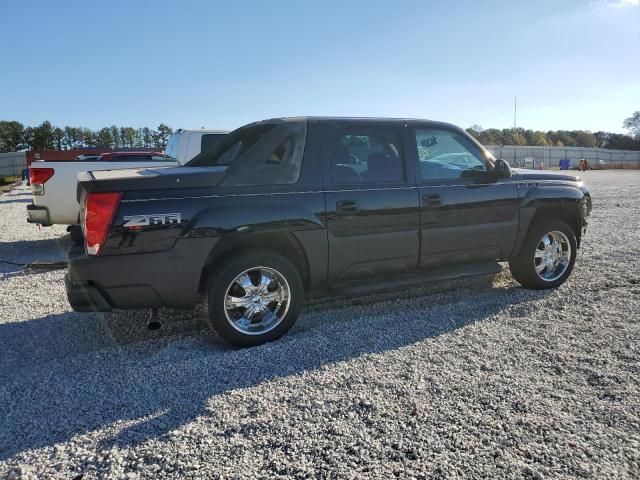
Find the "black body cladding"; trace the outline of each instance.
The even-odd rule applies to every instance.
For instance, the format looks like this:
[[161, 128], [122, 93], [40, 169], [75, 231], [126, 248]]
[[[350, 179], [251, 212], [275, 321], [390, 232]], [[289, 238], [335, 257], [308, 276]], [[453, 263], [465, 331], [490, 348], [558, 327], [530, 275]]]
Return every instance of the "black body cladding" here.
[[[307, 290], [349, 288], [356, 284], [380, 284], [394, 279], [419, 277], [450, 268], [505, 260], [516, 254], [530, 225], [539, 212], [555, 210], [568, 220], [580, 238], [591, 204], [588, 192], [574, 175], [514, 169], [509, 177], [499, 175], [486, 151], [460, 128], [439, 122], [397, 119], [296, 118], [261, 121], [232, 132], [211, 154], [198, 156], [184, 167], [87, 173], [79, 181], [79, 201], [89, 192], [123, 192], [123, 197], [100, 257], [92, 257], [75, 248], [71, 253], [67, 289], [73, 307], [80, 310], [166, 306], [180, 308], [193, 307], [203, 289], [203, 278], [214, 269], [217, 262], [250, 247], [270, 248], [287, 257], [299, 269]], [[124, 226], [124, 217], [162, 215], [179, 213], [180, 223], [150, 225], [135, 231]], [[448, 148], [447, 138], [462, 139], [469, 153], [440, 154]], [[416, 129], [446, 133], [437, 138], [417, 141]], [[78, 300], [78, 292], [90, 285], [92, 298], [98, 295], [105, 301]], [[434, 166], [446, 173], [440, 178], [429, 178], [425, 173]], [[240, 161], [225, 163], [223, 152], [233, 150]], [[251, 132], [260, 132], [260, 138], [252, 139]], [[241, 171], [246, 163], [252, 171]]]

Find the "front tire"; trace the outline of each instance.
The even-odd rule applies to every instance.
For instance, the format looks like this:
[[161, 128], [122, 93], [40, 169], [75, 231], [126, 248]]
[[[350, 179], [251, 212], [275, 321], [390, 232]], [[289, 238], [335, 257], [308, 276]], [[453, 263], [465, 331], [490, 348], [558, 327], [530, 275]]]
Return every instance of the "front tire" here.
[[577, 243], [575, 233], [571, 227], [559, 219], [538, 220], [528, 232], [518, 255], [509, 261], [510, 270], [514, 278], [525, 288], [538, 289], [546, 289], [558, 287], [568, 278], [572, 271], [575, 262], [577, 250]]
[[232, 254], [233, 258], [219, 265], [210, 279], [207, 290], [208, 322], [215, 334], [229, 344], [239, 347], [255, 346], [278, 339], [286, 333], [294, 324], [302, 305], [303, 287], [300, 275], [294, 265], [285, 257], [267, 250], [253, 249]]

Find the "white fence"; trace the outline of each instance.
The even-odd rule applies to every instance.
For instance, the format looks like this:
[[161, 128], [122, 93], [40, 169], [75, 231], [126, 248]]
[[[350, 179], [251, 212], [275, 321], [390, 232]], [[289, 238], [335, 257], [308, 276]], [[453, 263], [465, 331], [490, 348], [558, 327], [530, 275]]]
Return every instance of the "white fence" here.
[[520, 146], [492, 146], [486, 148], [497, 158], [502, 158], [514, 166], [538, 166], [542, 164], [546, 167], [558, 166], [561, 159], [569, 159], [572, 167], [577, 166], [581, 158], [587, 159], [592, 166], [604, 168], [640, 168], [640, 151], [611, 150], [598, 148], [566, 147]]
[[0, 177], [9, 176], [21, 176], [23, 168], [26, 168], [26, 152], [12, 152], [8, 153], [0, 153]]

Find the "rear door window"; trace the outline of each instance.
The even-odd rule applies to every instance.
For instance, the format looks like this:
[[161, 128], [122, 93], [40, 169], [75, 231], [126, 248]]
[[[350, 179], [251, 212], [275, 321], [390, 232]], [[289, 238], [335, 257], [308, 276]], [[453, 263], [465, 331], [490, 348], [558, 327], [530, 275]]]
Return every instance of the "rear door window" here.
[[324, 155], [329, 161], [331, 184], [380, 184], [404, 182], [406, 178], [402, 148], [401, 136], [394, 127], [347, 127], [343, 128], [328, 129], [324, 142]]

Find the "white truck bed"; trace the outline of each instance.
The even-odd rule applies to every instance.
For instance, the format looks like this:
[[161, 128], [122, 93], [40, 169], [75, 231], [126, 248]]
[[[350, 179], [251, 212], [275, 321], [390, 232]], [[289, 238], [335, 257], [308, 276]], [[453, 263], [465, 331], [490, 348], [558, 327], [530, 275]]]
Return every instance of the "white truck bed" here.
[[32, 185], [33, 205], [27, 206], [28, 218], [29, 223], [38, 223], [44, 225], [60, 224], [73, 225], [78, 223], [79, 211], [79, 205], [77, 199], [77, 173], [88, 171], [111, 170], [152, 167], [157, 168], [178, 166], [178, 162], [168, 161], [138, 160], [140, 161], [37, 161], [32, 163], [30, 168], [50, 168], [54, 170], [54, 175], [43, 184], [43, 194], [37, 194]]

